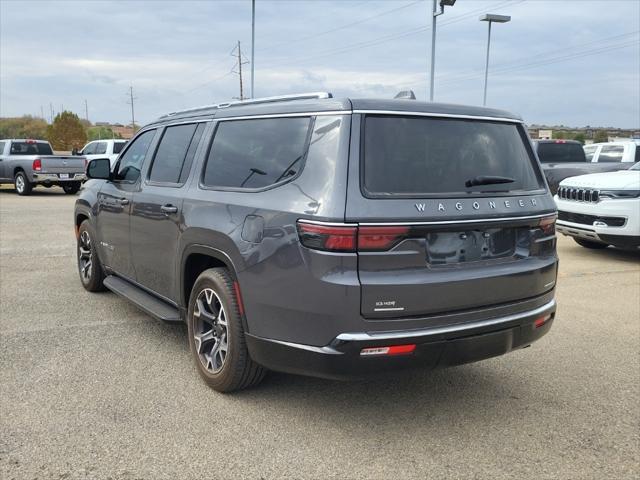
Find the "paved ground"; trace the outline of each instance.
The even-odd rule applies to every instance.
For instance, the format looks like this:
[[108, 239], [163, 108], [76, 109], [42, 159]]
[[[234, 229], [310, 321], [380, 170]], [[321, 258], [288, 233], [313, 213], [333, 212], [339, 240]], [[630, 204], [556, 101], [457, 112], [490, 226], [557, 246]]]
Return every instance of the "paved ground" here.
[[156, 322], [111, 293], [89, 294], [81, 288], [75, 268], [72, 208], [74, 199], [53, 188], [24, 199], [3, 187], [0, 192], [0, 478], [302, 478], [514, 478], [631, 479], [640, 477], [640, 256], [616, 251], [587, 251], [567, 239], [560, 239], [561, 272], [558, 290], [559, 316], [550, 334], [531, 348], [484, 362], [431, 373], [421, 372], [375, 381], [340, 383], [272, 373], [259, 388], [231, 396], [212, 392], [199, 379], [188, 353], [185, 328]]

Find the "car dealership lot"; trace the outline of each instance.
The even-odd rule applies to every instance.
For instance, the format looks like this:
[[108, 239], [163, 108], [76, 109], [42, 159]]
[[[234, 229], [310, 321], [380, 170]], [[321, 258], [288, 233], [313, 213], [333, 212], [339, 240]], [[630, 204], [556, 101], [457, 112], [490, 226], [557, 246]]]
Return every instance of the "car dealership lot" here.
[[612, 250], [590, 252], [564, 237], [559, 239], [560, 269], [557, 318], [550, 334], [532, 347], [480, 363], [432, 372], [417, 371], [381, 379], [344, 383], [272, 373], [258, 388], [226, 396], [206, 388], [192, 364], [184, 326], [159, 323], [111, 293], [89, 294], [81, 286], [76, 272], [72, 212], [74, 199], [58, 189], [36, 189], [32, 197], [19, 197], [7, 187], [0, 189], [0, 478], [284, 478], [419, 478], [447, 476], [465, 478], [637, 478], [640, 473], [640, 255]]

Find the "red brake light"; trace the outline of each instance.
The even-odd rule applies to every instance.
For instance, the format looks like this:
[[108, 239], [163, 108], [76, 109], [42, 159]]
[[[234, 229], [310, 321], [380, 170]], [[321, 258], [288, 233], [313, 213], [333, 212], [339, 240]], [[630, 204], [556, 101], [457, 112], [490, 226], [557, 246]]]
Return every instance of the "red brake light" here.
[[358, 234], [358, 250], [387, 250], [394, 246], [408, 234], [409, 228], [405, 226], [383, 226], [379, 227], [359, 227]]
[[403, 355], [410, 354], [414, 352], [416, 348], [416, 344], [408, 344], [406, 345], [400, 345], [381, 347], [370, 347], [362, 349], [360, 353], [361, 356], [393, 355]]
[[558, 144], [563, 144], [567, 142], [564, 140], [556, 140], [555, 143]]
[[34, 159], [32, 166], [32, 169], [35, 171], [41, 171], [42, 168], [41, 159]]
[[538, 224], [540, 228], [544, 233], [549, 235], [555, 233], [555, 226], [557, 215], [553, 215], [544, 217], [540, 220]]
[[297, 226], [300, 239], [302, 244], [307, 247], [318, 250], [346, 252], [355, 252], [356, 248], [356, 243], [357, 227], [353, 226], [339, 226], [323, 225], [298, 222]]

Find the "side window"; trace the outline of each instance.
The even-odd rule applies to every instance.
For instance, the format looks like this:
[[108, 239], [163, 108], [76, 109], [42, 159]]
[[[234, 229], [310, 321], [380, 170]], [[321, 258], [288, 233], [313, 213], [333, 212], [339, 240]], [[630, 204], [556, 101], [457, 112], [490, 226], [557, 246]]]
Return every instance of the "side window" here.
[[0, 155], [3, 155], [4, 154], [5, 142], [0, 142]]
[[129, 147], [120, 158], [118, 168], [115, 179], [124, 181], [133, 182], [138, 180], [144, 159], [155, 134], [155, 130], [149, 130], [136, 137], [129, 146]]
[[248, 188], [262, 188], [281, 182], [297, 175], [303, 162], [311, 119], [307, 117], [283, 118], [221, 121], [218, 125], [208, 156], [203, 178], [204, 185], [215, 187]]
[[119, 154], [122, 150], [126, 142], [114, 142], [113, 147], [113, 154]]
[[624, 146], [603, 146], [598, 157], [598, 162], [621, 162], [623, 157], [624, 151]]
[[107, 147], [107, 143], [105, 142], [97, 142], [95, 145], [95, 154], [106, 154]]
[[200, 123], [196, 124], [190, 124], [170, 126], [165, 129], [154, 158], [149, 175], [149, 180], [153, 182], [180, 184], [184, 182], [188, 176], [195, 153], [205, 127], [205, 123]]
[[636, 144], [635, 147], [635, 155], [634, 162], [640, 162], [640, 144]]
[[82, 152], [83, 155], [88, 155], [93, 154], [95, 153], [96, 143], [93, 143], [93, 142], [86, 145]]
[[585, 146], [584, 149], [585, 154], [587, 161], [588, 162], [592, 162], [594, 156], [597, 149], [597, 146], [588, 146], [590, 147]]

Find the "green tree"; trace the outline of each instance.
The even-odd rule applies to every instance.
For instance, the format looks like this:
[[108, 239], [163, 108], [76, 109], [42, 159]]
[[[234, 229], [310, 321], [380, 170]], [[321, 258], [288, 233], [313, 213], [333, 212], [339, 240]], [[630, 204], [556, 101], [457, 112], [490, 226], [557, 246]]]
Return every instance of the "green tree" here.
[[607, 131], [603, 130], [597, 130], [594, 135], [593, 139], [594, 143], [598, 143], [607, 142], [608, 140], [608, 135]]
[[567, 132], [560, 130], [554, 130], [552, 133], [552, 138], [555, 139], [567, 139], [568, 137]]
[[70, 151], [74, 148], [81, 148], [87, 142], [87, 134], [78, 116], [72, 112], [64, 111], [57, 115], [52, 124], [48, 128], [47, 136], [54, 150]]
[[96, 126], [88, 129], [87, 131], [88, 141], [98, 140], [103, 139], [120, 139], [123, 137], [118, 133], [114, 133], [112, 129], [108, 127], [104, 126]]
[[585, 143], [586, 138], [584, 134], [583, 133], [579, 133], [574, 136], [574, 140], [578, 141], [584, 145]]
[[22, 116], [24, 117], [8, 118], [0, 118], [0, 138], [17, 138], [38, 139], [42, 140], [47, 138], [47, 122], [43, 119], [30, 116]]

